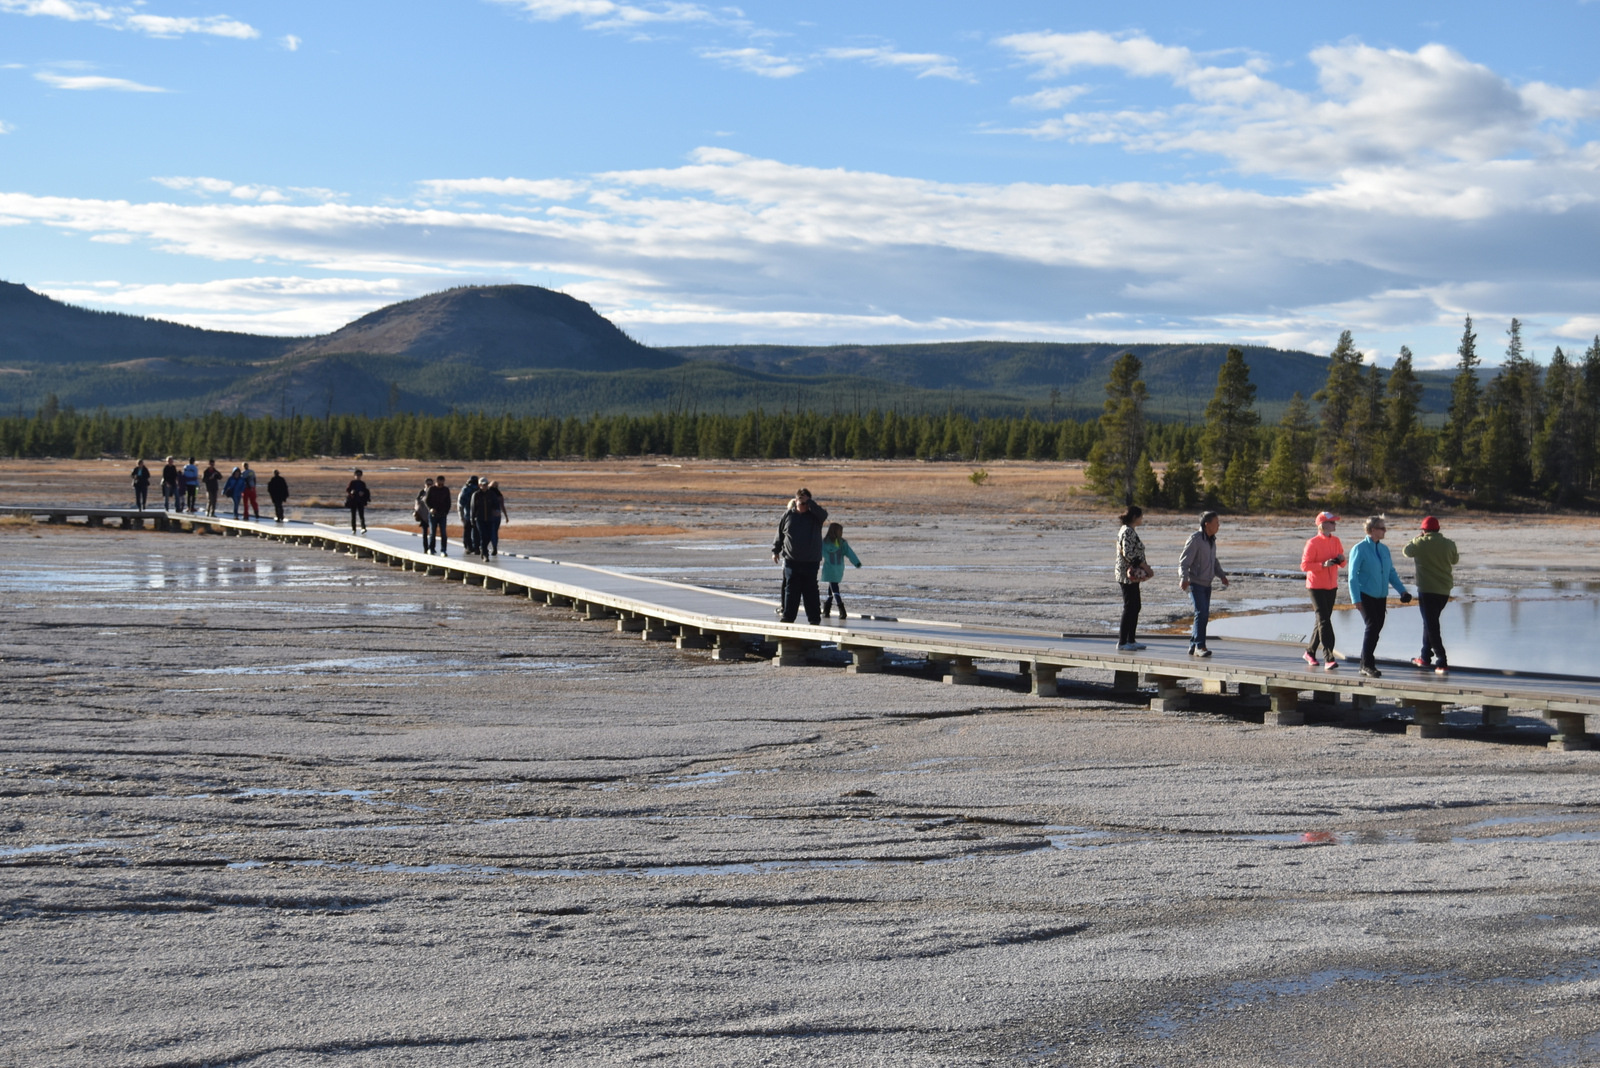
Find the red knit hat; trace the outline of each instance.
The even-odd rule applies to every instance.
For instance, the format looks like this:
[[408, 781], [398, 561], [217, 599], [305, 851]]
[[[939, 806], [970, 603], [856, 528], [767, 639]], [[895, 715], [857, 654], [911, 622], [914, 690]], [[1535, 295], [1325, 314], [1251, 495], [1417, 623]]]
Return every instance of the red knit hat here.
[[1426, 533], [1437, 532], [1440, 530], [1440, 524], [1438, 519], [1432, 516], [1426, 516], [1421, 523], [1421, 530]]

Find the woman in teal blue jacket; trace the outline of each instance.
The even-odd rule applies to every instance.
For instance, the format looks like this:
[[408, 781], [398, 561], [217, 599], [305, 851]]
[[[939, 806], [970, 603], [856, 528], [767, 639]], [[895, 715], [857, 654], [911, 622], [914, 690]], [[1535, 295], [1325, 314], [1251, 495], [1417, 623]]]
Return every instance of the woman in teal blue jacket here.
[[823, 553], [820, 580], [827, 583], [827, 593], [822, 606], [822, 616], [829, 617], [833, 605], [837, 602], [840, 620], [847, 619], [847, 614], [840, 595], [839, 584], [843, 580], [844, 564], [847, 558], [858, 570], [862, 565], [848, 543], [843, 538], [842, 524], [831, 523], [826, 531], [822, 548]]
[[1412, 598], [1394, 568], [1388, 548], [1381, 543], [1386, 530], [1386, 518], [1382, 515], [1369, 517], [1364, 525], [1367, 536], [1352, 549], [1349, 555], [1348, 583], [1351, 600], [1360, 610], [1366, 625], [1360, 664], [1360, 674], [1373, 678], [1382, 677], [1375, 663], [1375, 650], [1385, 621], [1387, 592], [1390, 587], [1397, 591], [1402, 604], [1409, 604]]

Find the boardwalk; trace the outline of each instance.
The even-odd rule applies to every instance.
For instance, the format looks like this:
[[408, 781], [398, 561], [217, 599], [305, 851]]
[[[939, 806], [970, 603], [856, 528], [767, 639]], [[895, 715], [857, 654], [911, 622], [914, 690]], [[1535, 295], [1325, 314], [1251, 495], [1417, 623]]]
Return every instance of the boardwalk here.
[[92, 526], [117, 518], [127, 527], [149, 519], [158, 529], [179, 531], [199, 528], [233, 535], [266, 537], [326, 550], [341, 551], [401, 569], [496, 590], [548, 604], [569, 605], [591, 619], [616, 619], [618, 629], [648, 641], [674, 641], [680, 649], [704, 649], [718, 659], [741, 660], [752, 654], [769, 655], [778, 667], [800, 666], [822, 644], [833, 644], [850, 655], [852, 673], [877, 672], [884, 651], [920, 654], [944, 665], [944, 681], [957, 686], [979, 682], [979, 661], [1015, 662], [1036, 696], [1055, 696], [1057, 674], [1065, 669], [1105, 672], [1115, 690], [1132, 694], [1143, 685], [1156, 687], [1152, 709], [1181, 710], [1190, 696], [1185, 681], [1199, 680], [1203, 691], [1261, 703], [1268, 725], [1291, 726], [1329, 717], [1360, 721], [1394, 712], [1389, 700], [1410, 711], [1409, 733], [1422, 738], [1444, 736], [1444, 711], [1453, 705], [1479, 708], [1485, 728], [1505, 726], [1513, 709], [1539, 715], [1554, 725], [1551, 748], [1590, 749], [1600, 724], [1600, 678], [1456, 669], [1445, 679], [1397, 666], [1375, 681], [1348, 671], [1307, 670], [1293, 644], [1236, 640], [1217, 642], [1210, 660], [1190, 659], [1184, 638], [1149, 638], [1147, 650], [1137, 654], [1118, 653], [1110, 636], [1053, 634], [928, 620], [863, 615], [843, 625], [782, 624], [771, 601], [541, 557], [504, 553], [491, 564], [474, 557], [426, 555], [418, 534], [380, 528], [363, 535], [298, 520], [281, 523], [126, 510], [14, 506], [0, 511], [61, 521], [84, 516]]

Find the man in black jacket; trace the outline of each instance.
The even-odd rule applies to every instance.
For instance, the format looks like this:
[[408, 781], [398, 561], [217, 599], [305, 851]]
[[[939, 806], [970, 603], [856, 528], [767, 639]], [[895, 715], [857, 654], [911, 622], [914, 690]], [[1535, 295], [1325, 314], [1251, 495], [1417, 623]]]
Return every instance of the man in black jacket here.
[[464, 551], [469, 555], [477, 552], [475, 533], [475, 525], [473, 509], [473, 499], [478, 490], [479, 480], [477, 476], [469, 476], [460, 493], [458, 500], [459, 515], [463, 526], [462, 539]]
[[828, 512], [813, 500], [809, 490], [800, 488], [779, 523], [772, 549], [775, 564], [781, 559], [784, 564], [781, 621], [787, 623], [795, 621], [802, 599], [809, 624], [820, 624], [820, 600], [817, 577], [822, 557], [823, 534]]
[[[267, 491], [275, 512], [275, 521], [280, 523], [284, 522], [284, 505], [289, 494], [286, 480], [282, 476], [280, 470], [274, 470], [272, 478], [267, 482]], [[208, 481], [208, 488], [212, 510], [210, 514], [214, 514], [215, 490], [212, 484]], [[207, 474], [215, 471], [215, 467], [208, 467]]]

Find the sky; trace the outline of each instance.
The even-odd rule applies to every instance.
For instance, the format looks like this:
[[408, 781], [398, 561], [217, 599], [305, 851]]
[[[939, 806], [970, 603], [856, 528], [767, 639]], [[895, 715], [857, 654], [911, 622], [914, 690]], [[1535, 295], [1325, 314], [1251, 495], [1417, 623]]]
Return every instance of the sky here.
[[324, 333], [383, 305], [457, 285], [525, 282], [578, 296], [646, 344], [831, 344], [986, 339], [1127, 342], [1246, 342], [1327, 353], [1343, 330], [1382, 364], [1407, 344], [1421, 366], [1450, 367], [1468, 314], [1486, 364], [1498, 362], [1513, 315], [1534, 358], [1588, 347], [1600, 324], [1600, 0], [1537, 0], [1517, 8], [1474, 0], [1334, 4], [897, 0], [721, 5], [690, 0], [272, 0], [0, 0], [0, 277], [72, 303], [230, 330], [289, 335]]

